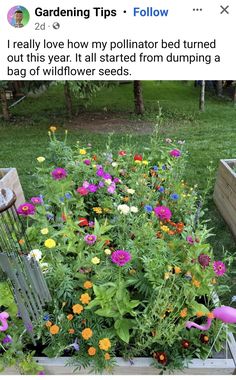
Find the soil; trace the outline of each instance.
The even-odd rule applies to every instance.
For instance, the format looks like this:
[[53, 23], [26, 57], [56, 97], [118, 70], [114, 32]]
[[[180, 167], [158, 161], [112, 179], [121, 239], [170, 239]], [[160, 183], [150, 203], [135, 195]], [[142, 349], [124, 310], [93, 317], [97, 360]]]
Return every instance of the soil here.
[[[154, 122], [144, 120], [137, 118], [134, 120], [133, 114], [113, 113], [109, 112], [97, 113], [84, 112], [79, 114], [76, 118], [70, 121], [68, 126], [70, 129], [74, 129], [83, 131], [87, 131], [89, 133], [95, 132], [96, 133], [109, 133], [113, 132], [118, 133], [147, 134], [151, 134], [154, 126]], [[133, 119], [130, 118], [133, 117]]]

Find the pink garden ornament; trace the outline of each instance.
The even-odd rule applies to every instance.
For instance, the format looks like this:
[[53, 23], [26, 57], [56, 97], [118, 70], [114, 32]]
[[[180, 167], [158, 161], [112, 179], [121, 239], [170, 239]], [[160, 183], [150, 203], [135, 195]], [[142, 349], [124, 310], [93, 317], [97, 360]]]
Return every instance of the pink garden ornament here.
[[6, 331], [8, 329], [8, 325], [7, 320], [9, 318], [9, 314], [7, 312], [3, 312], [1, 313], [0, 314], [0, 323], [1, 323], [0, 327], [0, 331]]
[[[236, 309], [228, 306], [223, 306], [215, 308], [212, 312], [214, 318], [221, 320], [224, 323], [236, 323]], [[186, 327], [190, 329], [190, 328], [194, 327], [200, 330], [205, 331], [209, 329], [211, 325], [212, 321], [213, 318], [208, 318], [206, 324], [204, 325], [200, 325], [194, 322], [188, 321], [186, 323]]]

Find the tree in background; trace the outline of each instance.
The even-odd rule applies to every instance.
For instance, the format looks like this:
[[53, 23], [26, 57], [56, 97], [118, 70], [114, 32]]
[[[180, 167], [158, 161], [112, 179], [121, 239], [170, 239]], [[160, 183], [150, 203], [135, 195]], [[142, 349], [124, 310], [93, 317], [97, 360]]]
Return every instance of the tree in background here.
[[199, 110], [202, 112], [206, 111], [205, 110], [205, 81], [201, 81], [200, 99], [199, 100]]
[[8, 86], [8, 81], [0, 81], [0, 96], [1, 100], [2, 112], [4, 120], [8, 121], [10, 118], [10, 113], [9, 111], [7, 98], [6, 94], [6, 90]]
[[139, 115], [143, 115], [145, 110], [144, 108], [144, 104], [142, 92], [142, 86], [141, 81], [134, 81], [133, 84], [134, 99], [135, 107], [135, 113]]

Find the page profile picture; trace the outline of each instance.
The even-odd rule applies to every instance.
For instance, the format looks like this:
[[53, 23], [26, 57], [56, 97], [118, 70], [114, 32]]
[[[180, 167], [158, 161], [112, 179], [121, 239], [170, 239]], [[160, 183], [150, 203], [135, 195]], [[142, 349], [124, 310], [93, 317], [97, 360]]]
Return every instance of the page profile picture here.
[[9, 24], [15, 28], [22, 28], [26, 25], [28, 24], [30, 17], [28, 10], [24, 7], [19, 5], [20, 6], [15, 6], [11, 8], [8, 12], [7, 17]]

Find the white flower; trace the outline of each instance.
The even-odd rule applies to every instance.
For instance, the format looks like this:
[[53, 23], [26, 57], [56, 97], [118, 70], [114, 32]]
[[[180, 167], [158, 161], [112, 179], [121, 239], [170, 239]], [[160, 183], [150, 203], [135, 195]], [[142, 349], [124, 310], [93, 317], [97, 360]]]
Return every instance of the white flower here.
[[118, 163], [116, 162], [112, 162], [112, 166], [115, 167], [119, 166], [118, 165]]
[[104, 251], [106, 255], [111, 255], [111, 250], [109, 249], [105, 249], [105, 251]]
[[126, 215], [130, 212], [130, 207], [125, 204], [122, 204], [117, 207], [119, 208], [117, 208], [120, 213]]
[[130, 209], [131, 212], [136, 213], [138, 212], [138, 208], [134, 206], [131, 206]]
[[127, 193], [130, 194], [134, 194], [135, 192], [135, 190], [133, 189], [127, 189]]
[[105, 179], [105, 183], [108, 185], [109, 185], [113, 182], [112, 181], [111, 179], [107, 179], [106, 181]]
[[48, 263], [44, 262], [45, 263], [40, 263], [40, 267], [44, 273], [48, 271]]
[[39, 261], [42, 257], [42, 252], [38, 249], [33, 249], [35, 250], [31, 250], [28, 256], [29, 259], [33, 258], [37, 261]]

